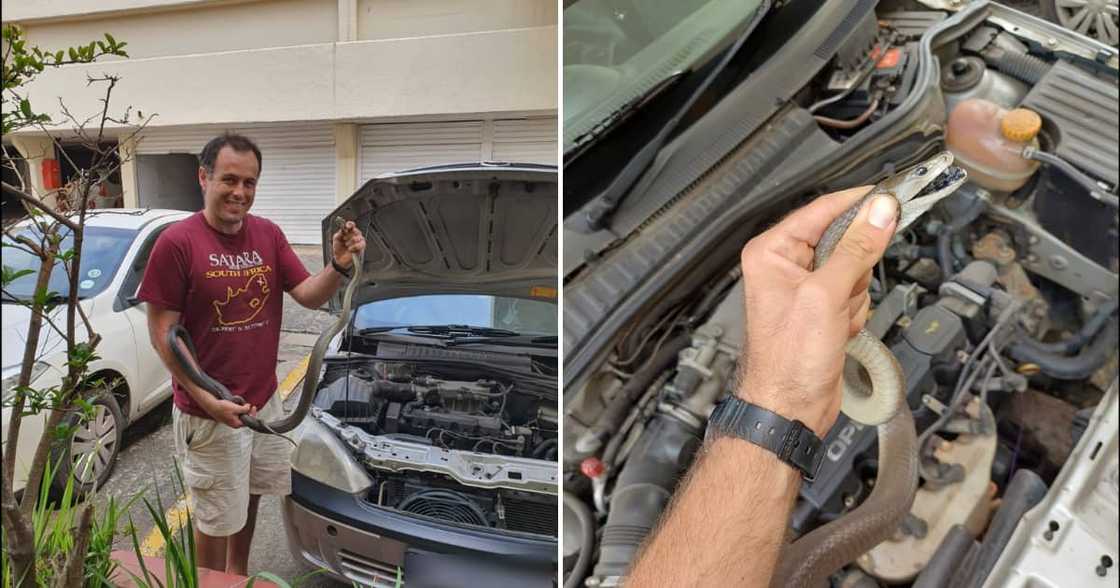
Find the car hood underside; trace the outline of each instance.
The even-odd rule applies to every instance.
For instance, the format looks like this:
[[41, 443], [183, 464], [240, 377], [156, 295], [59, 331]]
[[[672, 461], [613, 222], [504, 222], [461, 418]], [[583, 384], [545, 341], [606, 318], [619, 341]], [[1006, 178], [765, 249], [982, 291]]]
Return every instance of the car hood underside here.
[[332, 233], [336, 231], [335, 217], [356, 221], [367, 242], [362, 282], [354, 296], [354, 304], [407, 296], [455, 293], [554, 299], [558, 258], [556, 206], [557, 190], [555, 167], [530, 165], [482, 166], [475, 164], [418, 170], [370, 180], [323, 221], [324, 258], [329, 260]]

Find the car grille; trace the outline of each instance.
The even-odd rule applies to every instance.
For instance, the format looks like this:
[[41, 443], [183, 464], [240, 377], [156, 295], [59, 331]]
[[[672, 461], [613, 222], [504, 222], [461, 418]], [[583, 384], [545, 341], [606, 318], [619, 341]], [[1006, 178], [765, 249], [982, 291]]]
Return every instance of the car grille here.
[[373, 497], [375, 504], [395, 508], [400, 511], [455, 523], [556, 537], [558, 532], [557, 516], [555, 502], [543, 499], [531, 500], [513, 493], [503, 493], [501, 500], [504, 519], [499, 519], [495, 511], [497, 507], [494, 499], [488, 496], [472, 495], [445, 489], [431, 488], [405, 483], [399, 480], [385, 480], [379, 487], [379, 492]]
[[364, 586], [369, 586], [375, 588], [392, 588], [403, 584], [403, 571], [400, 577], [401, 581], [398, 585], [398, 567], [375, 561], [346, 550], [340, 550], [338, 555], [343, 574], [348, 578]]
[[556, 505], [546, 502], [536, 502], [505, 497], [504, 502], [506, 522], [506, 527], [512, 530], [556, 537], [558, 531]]

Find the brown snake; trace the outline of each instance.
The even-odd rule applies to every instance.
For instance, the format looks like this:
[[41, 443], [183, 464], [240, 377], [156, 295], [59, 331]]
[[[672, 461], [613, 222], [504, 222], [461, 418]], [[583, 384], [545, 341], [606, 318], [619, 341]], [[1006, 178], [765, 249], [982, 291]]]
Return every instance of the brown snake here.
[[[915, 425], [905, 397], [906, 383], [901, 367], [889, 349], [878, 338], [862, 330], [847, 343], [841, 410], [853, 420], [868, 425], [877, 425], [879, 454], [877, 475], [871, 494], [855, 510], [800, 537], [783, 550], [770, 586], [779, 587], [798, 586], [817, 587], [825, 584], [829, 575], [857, 558], [879, 543], [893, 535], [911, 507], [917, 487], [918, 463]], [[814, 268], [822, 266], [833, 252], [867, 200], [886, 193], [899, 202], [899, 217], [895, 232], [903, 230], [927, 210], [961, 186], [967, 177], [964, 171], [952, 165], [954, 157], [946, 151], [884, 180], [828, 226], [815, 250]], [[855, 363], [864, 367], [868, 382], [863, 382]]]

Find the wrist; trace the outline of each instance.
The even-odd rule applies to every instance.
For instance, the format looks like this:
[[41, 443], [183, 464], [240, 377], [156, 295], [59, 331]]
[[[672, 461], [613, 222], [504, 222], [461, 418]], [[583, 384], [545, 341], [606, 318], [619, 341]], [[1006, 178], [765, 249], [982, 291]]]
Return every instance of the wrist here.
[[771, 386], [752, 386], [744, 383], [736, 392], [736, 396], [743, 400], [756, 405], [791, 421], [795, 420], [799, 421], [816, 434], [822, 440], [830, 429], [836, 418], [835, 414], [829, 415], [828, 407], [819, 403], [802, 401], [798, 396]]
[[343, 276], [348, 278], [352, 275], [351, 271], [353, 267], [353, 261], [347, 266], [342, 265], [336, 258], [332, 257], [331, 262], [331, 266], [334, 271], [339, 274]]

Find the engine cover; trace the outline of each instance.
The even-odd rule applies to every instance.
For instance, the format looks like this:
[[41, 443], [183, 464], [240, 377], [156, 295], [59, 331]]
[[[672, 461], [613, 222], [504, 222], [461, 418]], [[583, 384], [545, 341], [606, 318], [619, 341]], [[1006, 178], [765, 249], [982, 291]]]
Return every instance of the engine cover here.
[[1058, 60], [1033, 88], [1020, 105], [1038, 112], [1047, 123], [1055, 126], [1050, 130], [1056, 142], [1054, 153], [1091, 175], [1114, 185], [1120, 182], [1120, 145], [1117, 141], [1119, 125], [1117, 112], [1120, 107], [1120, 93], [1114, 79], [1111, 83], [1097, 78], [1070, 64]]

